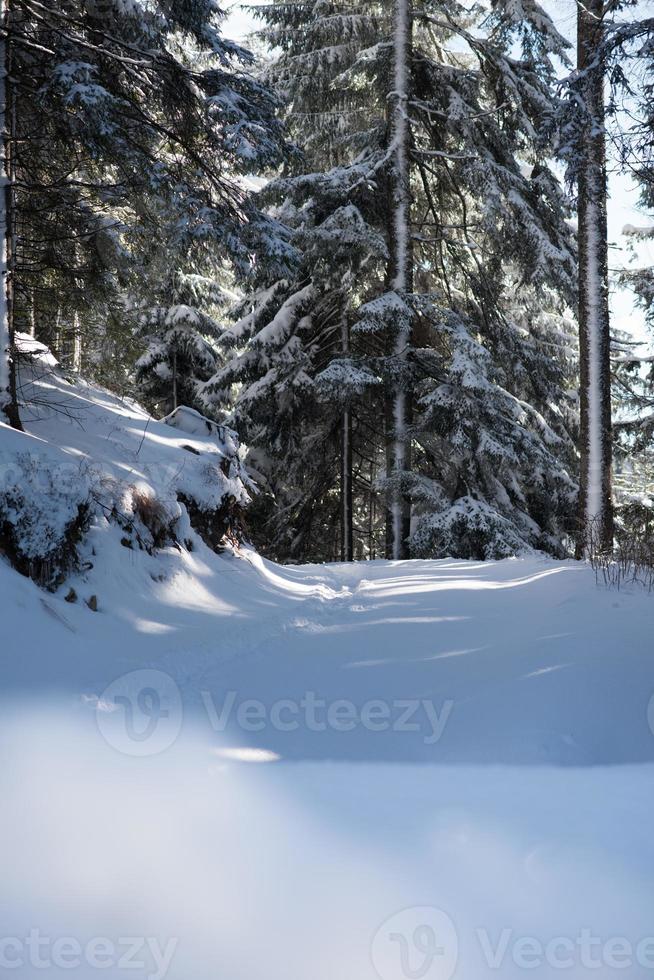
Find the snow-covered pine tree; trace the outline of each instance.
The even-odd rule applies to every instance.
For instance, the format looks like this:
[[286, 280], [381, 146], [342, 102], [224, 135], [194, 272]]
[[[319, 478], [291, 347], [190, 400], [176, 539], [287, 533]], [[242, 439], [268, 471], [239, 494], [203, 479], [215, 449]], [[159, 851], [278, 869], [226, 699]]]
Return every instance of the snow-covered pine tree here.
[[[106, 0], [68, 0], [64, 2], [12, 0], [12, 25], [8, 39], [16, 58], [17, 193], [16, 314], [48, 342], [55, 340], [79, 362], [80, 345], [90, 367], [96, 362], [95, 340], [100, 325], [101, 348], [106, 335], [101, 325], [112, 321], [114, 332], [124, 331], [126, 356], [131, 356], [130, 317], [115, 314], [134, 308], [135, 298], [152, 309], [169, 302], [159, 283], [142, 275], [141, 256], [151, 254], [153, 245], [174, 257], [179, 270], [195, 269], [199, 252], [218, 254], [245, 270], [254, 251], [283, 250], [272, 225], [253, 211], [243, 184], [243, 174], [283, 159], [283, 141], [272, 95], [253, 75], [251, 54], [220, 36], [221, 13], [212, 0], [189, 0], [183, 3]], [[146, 281], [151, 291], [147, 302], [143, 295]]]
[[[236, 427], [250, 448], [248, 463], [264, 492], [254, 506], [252, 521], [255, 537], [275, 558], [296, 560], [310, 554], [325, 560], [350, 557], [347, 538], [343, 534], [342, 508], [348, 498], [338, 491], [338, 468], [349, 448], [343, 446], [344, 422], [353, 401], [379, 380], [369, 369], [342, 355], [359, 294], [358, 283], [367, 265], [382, 264], [386, 253], [383, 239], [366, 224], [356, 203], [339, 205], [341, 186], [318, 173], [301, 178], [285, 178], [270, 185], [266, 193], [272, 197], [283, 195], [283, 203], [276, 213], [292, 231], [291, 241], [302, 257], [297, 266], [282, 278], [274, 268], [269, 282], [262, 267], [263, 282], [238, 307], [239, 321], [222, 335], [220, 346], [225, 362], [204, 388], [204, 397], [213, 405], [228, 410], [227, 421]], [[347, 430], [359, 444], [359, 418]], [[304, 200], [301, 209], [293, 203], [296, 197]]]
[[[168, 283], [168, 289], [160, 289], [160, 296], [167, 299], [166, 305], [148, 306], [139, 313], [141, 335], [148, 345], [136, 362], [136, 379], [147, 405], [157, 414], [167, 415], [182, 404], [202, 412], [206, 410], [206, 401], [203, 397], [203, 385], [213, 376], [218, 366], [216, 342], [223, 329], [215, 317], [215, 312], [224, 302], [224, 293], [217, 281], [199, 273], [187, 274], [160, 267], [161, 280]], [[172, 260], [169, 253], [165, 258], [165, 266]]]
[[[574, 485], [567, 471], [572, 459], [569, 431], [554, 406], [565, 403], [569, 379], [568, 347], [559, 325], [574, 282], [574, 249], [566, 223], [567, 205], [547, 164], [554, 108], [552, 52], [563, 53], [565, 44], [538, 6], [496, 4], [480, 37], [478, 25], [466, 22], [466, 11], [440, 3], [426, 3], [415, 14], [412, 96], [413, 226], [416, 278], [423, 296], [414, 292], [415, 365], [414, 468], [408, 477], [414, 502], [413, 553], [493, 557], [534, 546], [561, 552]], [[549, 324], [537, 324], [533, 316], [534, 292], [551, 316]], [[514, 54], [518, 41], [522, 42], [521, 57]]]
[[[371, 483], [365, 468], [377, 466], [378, 461], [366, 459], [371, 427], [380, 426], [376, 411], [365, 394], [380, 378], [350, 356], [350, 327], [372, 281], [378, 289], [385, 273], [387, 245], [366, 215], [376, 214], [379, 227], [385, 203], [374, 181], [368, 180], [370, 148], [374, 151], [378, 138], [349, 133], [340, 120], [343, 112], [357, 115], [365, 129], [365, 114], [379, 127], [374, 106], [371, 113], [364, 93], [351, 93], [333, 82], [343, 63], [336, 48], [326, 58], [321, 47], [343, 28], [348, 48], [365, 27], [372, 38], [378, 30], [377, 18], [349, 14], [336, 25], [315, 6], [271, 4], [257, 10], [269, 25], [263, 33], [268, 43], [282, 52], [270, 73], [287, 106], [286, 119], [295, 142], [305, 150], [304, 158], [296, 156], [282, 178], [272, 181], [260, 195], [275, 217], [291, 230], [292, 243], [302, 258], [292, 273], [261, 261], [257, 270], [257, 290], [246, 295], [237, 326], [223, 335], [228, 362], [206, 389], [214, 398], [233, 407], [232, 419], [250, 447], [249, 460], [267, 494], [261, 495], [253, 524], [264, 523], [269, 552], [280, 559], [353, 557], [352, 520], [365, 517], [358, 503], [362, 485]], [[314, 56], [306, 47], [307, 31], [318, 46]], [[358, 555], [371, 553], [362, 549], [360, 535]]]
[[[372, 403], [378, 428], [364, 430], [368, 440], [362, 447], [377, 469], [384, 470], [383, 453], [395, 433], [393, 413], [385, 411], [400, 386], [416, 395], [411, 433], [413, 467], [400, 473], [387, 463], [384, 484], [389, 502], [410, 494], [414, 502], [413, 548], [423, 554], [461, 553], [493, 557], [532, 545], [560, 552], [575, 487], [560, 458], [562, 441], [569, 445], [568, 431], [556, 406], [567, 401], [569, 359], [559, 326], [565, 299], [573, 299], [575, 266], [572, 236], [566, 224], [567, 204], [546, 162], [556, 113], [551, 55], [565, 46], [549, 20], [536, 5], [497, 4], [481, 31], [479, 15], [456, 4], [429, 2], [414, 10], [408, 91], [411, 199], [409, 221], [413, 251], [414, 288], [393, 289], [394, 191], [398, 185], [393, 122], [395, 8], [367, 1], [352, 9], [331, 1], [314, 4], [272, 4], [262, 8], [268, 42], [281, 52], [271, 71], [289, 106], [288, 119], [308, 158], [307, 175], [294, 177], [296, 214], [311, 208], [317, 183], [336, 188], [332, 209], [355, 199], [364, 224], [386, 242], [386, 267], [380, 271], [379, 255], [358, 274], [351, 302], [361, 304], [351, 331], [352, 349], [347, 359], [380, 379], [357, 405]], [[521, 294], [526, 307], [547, 291], [552, 336], [530, 338], [527, 314], [519, 325], [506, 315]], [[270, 395], [268, 428], [275, 427], [274, 379], [263, 358], [254, 370], [238, 396], [242, 405], [266, 388]], [[268, 281], [266, 326], [288, 299]], [[546, 371], [536, 380], [527, 376], [536, 363]], [[340, 358], [336, 348], [329, 370], [336, 375]], [[549, 367], [543, 350], [563, 359]], [[379, 420], [386, 418], [385, 435], [379, 438]], [[519, 38], [523, 46], [519, 59], [514, 52]], [[265, 445], [254, 432], [254, 448]], [[414, 343], [397, 343], [402, 333]], [[386, 553], [394, 553], [389, 533]], [[298, 347], [286, 353], [291, 363]]]
[[[654, 93], [654, 21], [645, 7], [630, 11], [630, 18], [621, 17], [621, 8], [612, 6], [612, 15], [604, 19], [604, 54], [607, 76], [612, 85], [609, 109], [621, 104], [626, 93], [629, 107], [628, 123], [620, 115], [610, 120], [612, 133], [620, 147], [622, 165], [637, 180], [644, 217], [639, 225], [626, 227], [634, 261], [620, 275], [621, 284], [633, 289], [650, 329], [654, 326], [654, 264], [647, 261], [654, 236], [654, 115], [652, 97]], [[654, 526], [654, 357], [651, 344], [624, 332], [612, 330], [612, 338], [615, 523], [615, 538], [620, 549], [626, 542], [628, 550], [639, 538], [651, 549]]]

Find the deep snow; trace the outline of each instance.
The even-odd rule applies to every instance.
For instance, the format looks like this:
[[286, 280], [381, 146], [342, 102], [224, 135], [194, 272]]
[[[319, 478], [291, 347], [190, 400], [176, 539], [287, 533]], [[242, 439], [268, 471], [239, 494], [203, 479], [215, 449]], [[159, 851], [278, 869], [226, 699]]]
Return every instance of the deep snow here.
[[[119, 675], [146, 667], [170, 674], [179, 689], [187, 718], [212, 734], [218, 714], [229, 715], [226, 735], [244, 746], [268, 750], [287, 760], [313, 759], [588, 766], [654, 761], [654, 739], [648, 723], [648, 703], [654, 691], [654, 663], [651, 638], [654, 598], [640, 591], [609, 591], [596, 585], [593, 572], [584, 564], [535, 558], [482, 563], [447, 560], [278, 568], [248, 549], [217, 557], [198, 540], [191, 554], [170, 548], [155, 556], [119, 548], [117, 528], [105, 526], [93, 530], [86, 550], [93, 548], [94, 569], [72, 578], [53, 596], [2, 567], [2, 594], [11, 606], [4, 618], [10, 642], [2, 647], [3, 691], [32, 696], [51, 691], [71, 702], [90, 704]], [[98, 595], [99, 613], [62, 600], [71, 583], [81, 598]], [[382, 714], [360, 722], [360, 709], [378, 698], [390, 707]], [[295, 707], [280, 709], [279, 725], [268, 723], [272, 705], [289, 698]], [[404, 723], [392, 726], [409, 707], [393, 703], [412, 699], [419, 703]], [[262, 702], [249, 721], [243, 700]], [[332, 724], [327, 708], [343, 698], [355, 707], [332, 708]], [[301, 705], [312, 694], [326, 705]]]
[[[82, 950], [75, 976], [97, 976], [90, 940], [109, 941], [106, 976], [124, 977], [125, 937], [157, 941], [158, 960], [145, 945], [136, 958], [144, 967], [127, 975], [185, 980], [334, 980], [522, 976], [530, 962], [536, 976], [574, 976], [652, 976], [654, 849], [650, 818], [654, 802], [654, 737], [648, 723], [648, 702], [654, 687], [651, 651], [652, 597], [596, 588], [592, 572], [582, 565], [533, 559], [481, 564], [452, 561], [277, 568], [250, 552], [216, 557], [201, 547], [191, 555], [130, 553], [128, 565], [106, 528], [95, 568], [75, 586], [99, 594], [99, 613], [45, 594], [3, 567], [2, 591], [13, 604], [1, 669], [7, 705], [3, 713], [0, 829], [3, 851], [3, 934], [23, 943], [7, 956], [22, 955], [21, 977], [41, 976], [25, 944], [32, 928], [43, 939], [72, 938]], [[416, 708], [417, 731], [399, 731], [397, 702], [431, 702], [435, 716]], [[428, 717], [446, 718], [438, 741]], [[53, 962], [52, 944], [42, 946], [42, 961]], [[229, 724], [218, 730], [231, 695]]]

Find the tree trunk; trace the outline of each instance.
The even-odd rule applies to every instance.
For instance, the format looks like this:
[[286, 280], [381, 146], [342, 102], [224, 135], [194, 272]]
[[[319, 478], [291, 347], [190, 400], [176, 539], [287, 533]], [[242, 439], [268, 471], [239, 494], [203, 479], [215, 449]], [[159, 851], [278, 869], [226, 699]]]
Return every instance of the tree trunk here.
[[10, 14], [8, 0], [0, 0], [0, 25], [2, 32], [0, 39], [0, 131], [2, 138], [2, 153], [0, 163], [0, 181], [2, 185], [0, 196], [0, 407], [6, 421], [13, 427], [22, 430], [17, 403], [13, 321], [14, 301], [15, 230], [14, 223], [13, 164], [12, 142], [14, 114], [12, 110], [12, 95], [9, 75], [10, 69], [10, 43], [8, 32], [10, 25]]
[[[390, 287], [401, 294], [411, 292], [413, 288], [413, 263], [410, 221], [411, 216], [409, 95], [412, 48], [412, 21], [411, 0], [396, 0], [394, 38], [394, 88], [391, 100], [391, 136], [393, 151], [393, 163], [390, 238], [391, 250]], [[412, 397], [408, 382], [407, 355], [411, 340], [411, 326], [402, 326], [397, 332], [392, 353], [394, 362], [393, 381], [388, 394], [385, 416], [386, 432], [387, 477], [391, 480], [386, 527], [387, 557], [402, 559], [409, 557], [410, 501], [401, 485], [403, 477], [411, 468], [411, 443], [409, 431], [412, 419]]]
[[33, 338], [36, 338], [36, 317], [35, 308], [34, 291], [30, 289], [27, 299], [28, 306], [27, 315], [27, 327], [29, 335]]
[[[353, 561], [353, 500], [352, 477], [353, 458], [352, 451], [352, 412], [348, 409], [343, 412], [342, 421], [341, 458], [341, 561]], [[347, 356], [350, 348], [349, 339], [349, 326], [345, 315], [341, 323], [341, 347], [343, 354]]]
[[607, 188], [605, 138], [604, 79], [603, 64], [596, 62], [603, 31], [604, 0], [579, 0], [577, 27], [577, 53], [582, 96], [588, 115], [582, 135], [578, 202], [580, 380], [580, 450], [581, 462], [579, 516], [579, 535], [577, 541], [577, 556], [582, 557], [594, 551], [612, 549], [613, 521], [611, 484], [612, 454], [610, 351], [610, 333], [608, 287]]
[[61, 357], [63, 353], [61, 322], [62, 313], [61, 308], [58, 304], [57, 306], [54, 321], [54, 329], [53, 333], [55, 353], [57, 357]]
[[81, 374], [82, 362], [82, 340], [79, 311], [75, 311], [73, 317], [73, 371], [78, 374]]

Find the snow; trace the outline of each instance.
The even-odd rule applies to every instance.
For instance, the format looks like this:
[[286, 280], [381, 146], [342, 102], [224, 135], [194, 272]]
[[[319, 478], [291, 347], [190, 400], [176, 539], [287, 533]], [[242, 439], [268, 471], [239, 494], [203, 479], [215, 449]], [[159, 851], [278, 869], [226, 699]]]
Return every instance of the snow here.
[[28, 357], [48, 369], [53, 369], [58, 366], [58, 362], [48, 347], [30, 335], [17, 331], [14, 336], [14, 343], [18, 354], [26, 358]]
[[[599, 587], [587, 564], [531, 557], [493, 562], [451, 560], [276, 566], [247, 547], [215, 555], [188, 526], [192, 549], [171, 546], [152, 553], [120, 546], [121, 528], [98, 515], [82, 545], [83, 568], [50, 594], [0, 562], [4, 641], [0, 647], [0, 856], [3, 872], [0, 966], [18, 962], [17, 977], [74, 974], [82, 980], [123, 976], [132, 957], [131, 977], [176, 980], [369, 980], [519, 978], [529, 966], [538, 977], [612, 975], [619, 963], [628, 977], [650, 976], [653, 956], [654, 662], [650, 656], [654, 597], [636, 588], [616, 592]], [[197, 413], [181, 409], [165, 422], [150, 421], [139, 407], [80, 381], [70, 386], [56, 372], [37, 381], [40, 415], [29, 420], [30, 435], [0, 427], [0, 447], [9, 458], [21, 447], [47, 461], [80, 460], [127, 485], [140, 479], [165, 500], [167, 483], [152, 474], [197, 463], [185, 445], [219, 458], [220, 444]], [[64, 600], [72, 587], [79, 601]]]
[[[227, 476], [224, 470], [239, 449], [236, 434], [227, 428], [206, 422], [200, 414], [185, 406], [161, 421], [154, 420], [138, 403], [93, 386], [78, 377], [73, 383], [55, 369], [49, 369], [42, 356], [35, 365], [21, 365], [20, 380], [24, 396], [31, 405], [21, 412], [27, 432], [51, 446], [60, 447], [66, 470], [90, 476], [94, 495], [106, 513], [134, 486], [163, 501], [177, 514], [176, 494], [181, 493], [193, 499], [204, 509], [217, 507], [228, 494], [245, 503], [249, 496], [240, 475]], [[25, 440], [25, 453], [37, 452], [29, 436], [17, 436]], [[22, 444], [11, 444], [11, 452], [19, 452]], [[8, 444], [3, 440], [0, 450]]]
[[[651, 635], [652, 599], [646, 594], [598, 590], [586, 565], [535, 558], [494, 563], [435, 561], [278, 568], [250, 551], [219, 557], [207, 552], [129, 555], [105, 539], [93, 570], [73, 582], [78, 591], [98, 593], [101, 613], [42, 594], [29, 582], [0, 567], [7, 642], [2, 649], [3, 714], [0, 837], [3, 842], [3, 935], [21, 939], [25, 978], [35, 976], [23, 941], [33, 927], [44, 937], [73, 937], [83, 950], [77, 976], [91, 980], [87, 943], [102, 936], [123, 956], [122, 937], [143, 937], [139, 976], [169, 976], [172, 980], [348, 978], [402, 980], [401, 945], [416, 969], [423, 961], [416, 931], [436, 925], [446, 956], [427, 977], [474, 976], [498, 975], [520, 977], [532, 950], [542, 948], [539, 976], [558, 976], [557, 958], [573, 957], [569, 976], [585, 976], [584, 959], [593, 959], [606, 977], [619, 940], [631, 945], [632, 977], [649, 975], [636, 959], [651, 956], [651, 895], [654, 861], [650, 814], [654, 798], [654, 739], [647, 720], [654, 678], [647, 638]], [[112, 681], [142, 670], [173, 711], [159, 720], [163, 741], [129, 742], [123, 709], [112, 702]], [[150, 718], [137, 712], [136, 689], [119, 682], [134, 704], [136, 730]]]
[[280, 308], [269, 323], [258, 332], [256, 340], [257, 345], [264, 347], [278, 343], [289, 335], [297, 316], [298, 311], [312, 302], [317, 297], [317, 290], [311, 281], [287, 299]]
[[177, 304], [167, 311], [165, 320], [166, 326], [177, 326], [181, 324], [197, 327], [201, 325], [200, 317], [197, 311], [185, 304]]
[[234, 431], [207, 418], [196, 410], [187, 406], [180, 406], [161, 420], [166, 424], [188, 434], [205, 438], [210, 434], [225, 450], [227, 455], [234, 455], [238, 450], [238, 438]]

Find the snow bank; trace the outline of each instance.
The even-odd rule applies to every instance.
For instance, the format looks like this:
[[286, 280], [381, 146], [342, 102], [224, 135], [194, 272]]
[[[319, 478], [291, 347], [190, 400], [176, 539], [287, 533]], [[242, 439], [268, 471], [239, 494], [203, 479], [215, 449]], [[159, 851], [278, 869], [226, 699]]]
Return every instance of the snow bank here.
[[0, 530], [4, 551], [19, 569], [49, 586], [58, 584], [74, 562], [76, 542], [89, 529], [117, 525], [122, 531], [121, 544], [131, 548], [154, 548], [187, 538], [189, 521], [201, 521], [200, 531], [211, 535], [211, 544], [217, 546], [225, 534], [238, 534], [240, 511], [248, 504], [250, 482], [241, 463], [237, 436], [231, 430], [213, 423], [189, 409], [181, 408], [159, 423], [136, 403], [62, 373], [47, 349], [30, 338], [20, 338], [19, 378], [25, 434], [0, 425]]
[[0, 549], [18, 570], [47, 586], [55, 585], [75, 563], [75, 545], [88, 524], [91, 486], [87, 470], [81, 461], [72, 459], [68, 453], [45, 441], [25, 433], [18, 432], [0, 422]]

